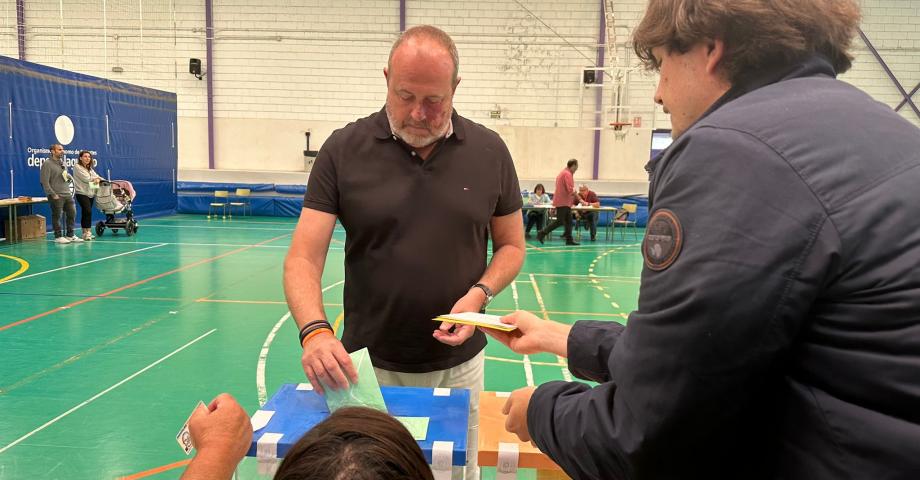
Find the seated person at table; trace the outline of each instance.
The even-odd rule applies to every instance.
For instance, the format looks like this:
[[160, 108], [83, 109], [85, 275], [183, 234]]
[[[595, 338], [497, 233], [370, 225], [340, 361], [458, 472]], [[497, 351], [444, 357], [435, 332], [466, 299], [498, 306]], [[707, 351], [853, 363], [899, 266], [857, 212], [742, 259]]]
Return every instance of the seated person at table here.
[[[527, 221], [525, 235], [526, 238], [530, 238], [530, 230], [536, 225], [538, 232], [543, 228], [545, 215], [545, 210], [541, 209], [532, 209], [527, 212]], [[529, 198], [528, 204], [534, 206], [547, 205], [551, 205], [552, 201], [550, 197], [545, 191], [543, 184], [537, 184], [534, 189]]]
[[[377, 480], [416, 479], [433, 480], [433, 476], [420, 448], [407, 429], [397, 420], [385, 412], [361, 407], [340, 408], [304, 435], [288, 452], [275, 475], [274, 480]], [[221, 394], [213, 400], [209, 407], [199, 407], [193, 414], [189, 422], [189, 428], [197, 453], [181, 477], [184, 480], [207, 479], [229, 479], [249, 448], [253, 434], [249, 416], [230, 394]]]
[[[596, 193], [589, 189], [587, 185], [583, 184], [579, 186], [578, 195], [578, 206], [600, 207], [600, 203]], [[596, 241], [598, 212], [594, 211], [577, 211], [576, 215], [587, 224], [590, 231], [590, 241]]]

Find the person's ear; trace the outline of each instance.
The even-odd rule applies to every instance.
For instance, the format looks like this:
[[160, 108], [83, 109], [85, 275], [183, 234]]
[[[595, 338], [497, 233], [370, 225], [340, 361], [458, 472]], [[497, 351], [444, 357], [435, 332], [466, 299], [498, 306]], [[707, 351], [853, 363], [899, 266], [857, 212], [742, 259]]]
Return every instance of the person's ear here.
[[725, 53], [725, 45], [723, 40], [719, 39], [708, 40], [706, 52], [706, 72], [710, 74], [716, 74]]

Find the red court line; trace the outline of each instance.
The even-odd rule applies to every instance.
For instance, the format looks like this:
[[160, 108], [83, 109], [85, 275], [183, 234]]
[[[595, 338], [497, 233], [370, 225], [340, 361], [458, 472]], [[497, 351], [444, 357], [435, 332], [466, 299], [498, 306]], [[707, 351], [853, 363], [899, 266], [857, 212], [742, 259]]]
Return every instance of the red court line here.
[[244, 247], [209, 258], [198, 261], [193, 263], [170, 271], [155, 275], [139, 281], [120, 287], [105, 293], [85, 298], [71, 303], [6, 325], [0, 326], [1, 331], [39, 319], [57, 312], [75, 307], [79, 305], [110, 296], [117, 293], [149, 282], [199, 265], [210, 263], [219, 259], [283, 238], [292, 234], [288, 233], [268, 240]]
[[133, 474], [129, 476], [122, 477], [118, 480], [135, 480], [147, 477], [170, 470], [188, 465], [191, 461], [191, 459], [184, 460], [165, 465], [148, 470]]

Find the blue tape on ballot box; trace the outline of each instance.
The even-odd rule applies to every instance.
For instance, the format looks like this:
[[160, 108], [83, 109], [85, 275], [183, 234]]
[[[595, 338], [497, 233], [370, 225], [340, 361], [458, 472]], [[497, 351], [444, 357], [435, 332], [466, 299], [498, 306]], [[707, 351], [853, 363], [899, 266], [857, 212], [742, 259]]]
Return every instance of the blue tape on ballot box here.
[[[390, 414], [403, 417], [430, 417], [426, 439], [417, 441], [430, 465], [432, 458], [432, 446], [435, 441], [453, 442], [452, 464], [458, 466], [466, 465], [470, 394], [467, 389], [450, 389], [448, 394], [446, 389], [382, 386], [381, 391]], [[276, 446], [277, 457], [282, 459], [287, 452], [304, 434], [330, 414], [323, 397], [312, 390], [297, 390], [297, 384], [284, 384], [260, 410], [274, 412], [266, 426], [255, 432], [247, 456], [256, 457], [258, 441], [266, 434], [283, 434]]]

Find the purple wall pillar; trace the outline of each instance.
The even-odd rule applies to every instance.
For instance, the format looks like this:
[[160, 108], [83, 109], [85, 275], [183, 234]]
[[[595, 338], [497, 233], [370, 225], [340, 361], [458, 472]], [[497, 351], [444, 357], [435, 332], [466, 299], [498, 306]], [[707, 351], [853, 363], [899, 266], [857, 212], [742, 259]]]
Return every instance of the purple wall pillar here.
[[[600, 85], [595, 90], [595, 109], [597, 113], [595, 115], [595, 122], [593, 158], [593, 174], [592, 179], [596, 181], [599, 177], [600, 154], [601, 138], [601, 121], [602, 117], [601, 110], [603, 106], [603, 84], [605, 75], [603, 70], [596, 71], [596, 82]], [[596, 66], [602, 69], [605, 65], [606, 24], [604, 0], [600, 0], [600, 14], [597, 55], [596, 60]]]
[[214, 123], [213, 100], [213, 78], [214, 74], [213, 55], [213, 27], [212, 0], [205, 0], [206, 26], [206, 77], [207, 99], [207, 117], [208, 139], [208, 169], [215, 169], [214, 146]]
[[26, 61], [25, 29], [24, 0], [16, 0], [17, 20], [18, 48], [19, 60]]

